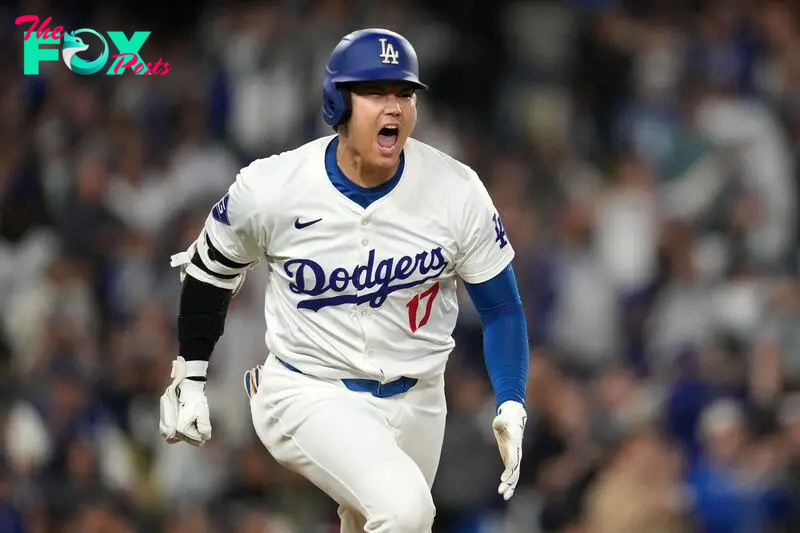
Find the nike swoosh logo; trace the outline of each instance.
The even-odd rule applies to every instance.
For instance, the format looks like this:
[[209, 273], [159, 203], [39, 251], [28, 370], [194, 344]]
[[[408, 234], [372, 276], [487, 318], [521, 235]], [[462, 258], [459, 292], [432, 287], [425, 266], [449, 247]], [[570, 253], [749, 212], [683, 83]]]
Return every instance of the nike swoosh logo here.
[[308, 227], [321, 221], [322, 219], [320, 218], [318, 219], [305, 222], [301, 222], [299, 218], [296, 218], [295, 222], [294, 223], [294, 227], [297, 229], [302, 229]]

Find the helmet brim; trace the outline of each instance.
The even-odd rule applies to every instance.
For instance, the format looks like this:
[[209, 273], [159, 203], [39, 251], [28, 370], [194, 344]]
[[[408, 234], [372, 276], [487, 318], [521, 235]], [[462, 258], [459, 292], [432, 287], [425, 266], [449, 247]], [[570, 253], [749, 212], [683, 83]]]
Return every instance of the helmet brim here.
[[421, 90], [427, 90], [428, 86], [421, 82], [415, 74], [411, 72], [407, 72], [389, 71], [383, 68], [377, 68], [358, 71], [340, 75], [332, 74], [330, 78], [334, 85], [338, 86], [346, 84], [350, 84], [372, 82], [400, 82], [407, 83]]

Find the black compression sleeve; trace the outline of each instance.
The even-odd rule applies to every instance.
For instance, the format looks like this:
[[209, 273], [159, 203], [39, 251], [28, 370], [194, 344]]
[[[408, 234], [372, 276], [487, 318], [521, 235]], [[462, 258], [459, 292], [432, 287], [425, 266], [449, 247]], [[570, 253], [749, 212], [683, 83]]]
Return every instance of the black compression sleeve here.
[[178, 324], [179, 353], [187, 360], [203, 360], [208, 361], [218, 340], [222, 336], [228, 308], [233, 291], [216, 287], [198, 280], [190, 276], [186, 276], [182, 288]]

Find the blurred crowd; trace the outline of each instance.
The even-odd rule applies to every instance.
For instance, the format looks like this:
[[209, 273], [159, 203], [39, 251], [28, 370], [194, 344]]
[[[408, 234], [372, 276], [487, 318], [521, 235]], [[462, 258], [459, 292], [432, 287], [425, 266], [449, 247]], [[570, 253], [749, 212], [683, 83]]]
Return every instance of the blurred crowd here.
[[[488, 184], [517, 252], [515, 263], [530, 329], [529, 417], [519, 490], [507, 505], [494, 494], [501, 469], [491, 430], [494, 400], [483, 368], [480, 321], [467, 297], [455, 335], [458, 345], [448, 368], [449, 421], [435, 493], [438, 532], [689, 533], [787, 533], [800, 531], [800, 278], [798, 255], [798, 158], [800, 150], [800, 13], [792, 3], [769, 0], [573, 1], [450, 0], [393, 2], [358, 0], [206, 2], [173, 1], [167, 5], [30, 1], [2, 7], [0, 105], [0, 533], [307, 533], [335, 531], [338, 523], [334, 504], [309, 484], [275, 464], [255, 437], [240, 378], [243, 370], [264, 360], [263, 271], [255, 270], [230, 308], [225, 331], [212, 359], [208, 389], [215, 437], [201, 449], [163, 444], [157, 432], [158, 402], [177, 352], [175, 324], [180, 285], [168, 258], [191, 243], [211, 207], [247, 162], [329, 133], [319, 115], [321, 69], [339, 38], [357, 27], [384, 26], [405, 34], [416, 47], [430, 92], [420, 95], [418, 137], [472, 166]], [[145, 61], [168, 60], [173, 68], [166, 76], [78, 76], [58, 61], [41, 63], [40, 75], [22, 75], [22, 34], [16, 16], [53, 16], [51, 27], [152, 32], [140, 52]]]

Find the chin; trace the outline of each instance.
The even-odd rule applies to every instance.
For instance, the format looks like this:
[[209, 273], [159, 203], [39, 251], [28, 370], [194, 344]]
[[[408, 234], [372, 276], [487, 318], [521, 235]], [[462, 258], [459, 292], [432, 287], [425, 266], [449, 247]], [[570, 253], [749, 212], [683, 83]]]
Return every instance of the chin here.
[[380, 153], [375, 154], [372, 160], [374, 166], [382, 168], [391, 168], [399, 163], [400, 156], [399, 151], [397, 154], [387, 155]]
[[375, 169], [386, 170], [393, 170], [399, 163], [399, 155], [390, 157], [384, 156], [380, 154], [375, 154], [370, 161], [370, 166]]
[[403, 143], [398, 142], [390, 148], [383, 147], [376, 143], [375, 149], [373, 152], [374, 155], [373, 160], [375, 165], [381, 167], [391, 167], [398, 164], [403, 147]]

